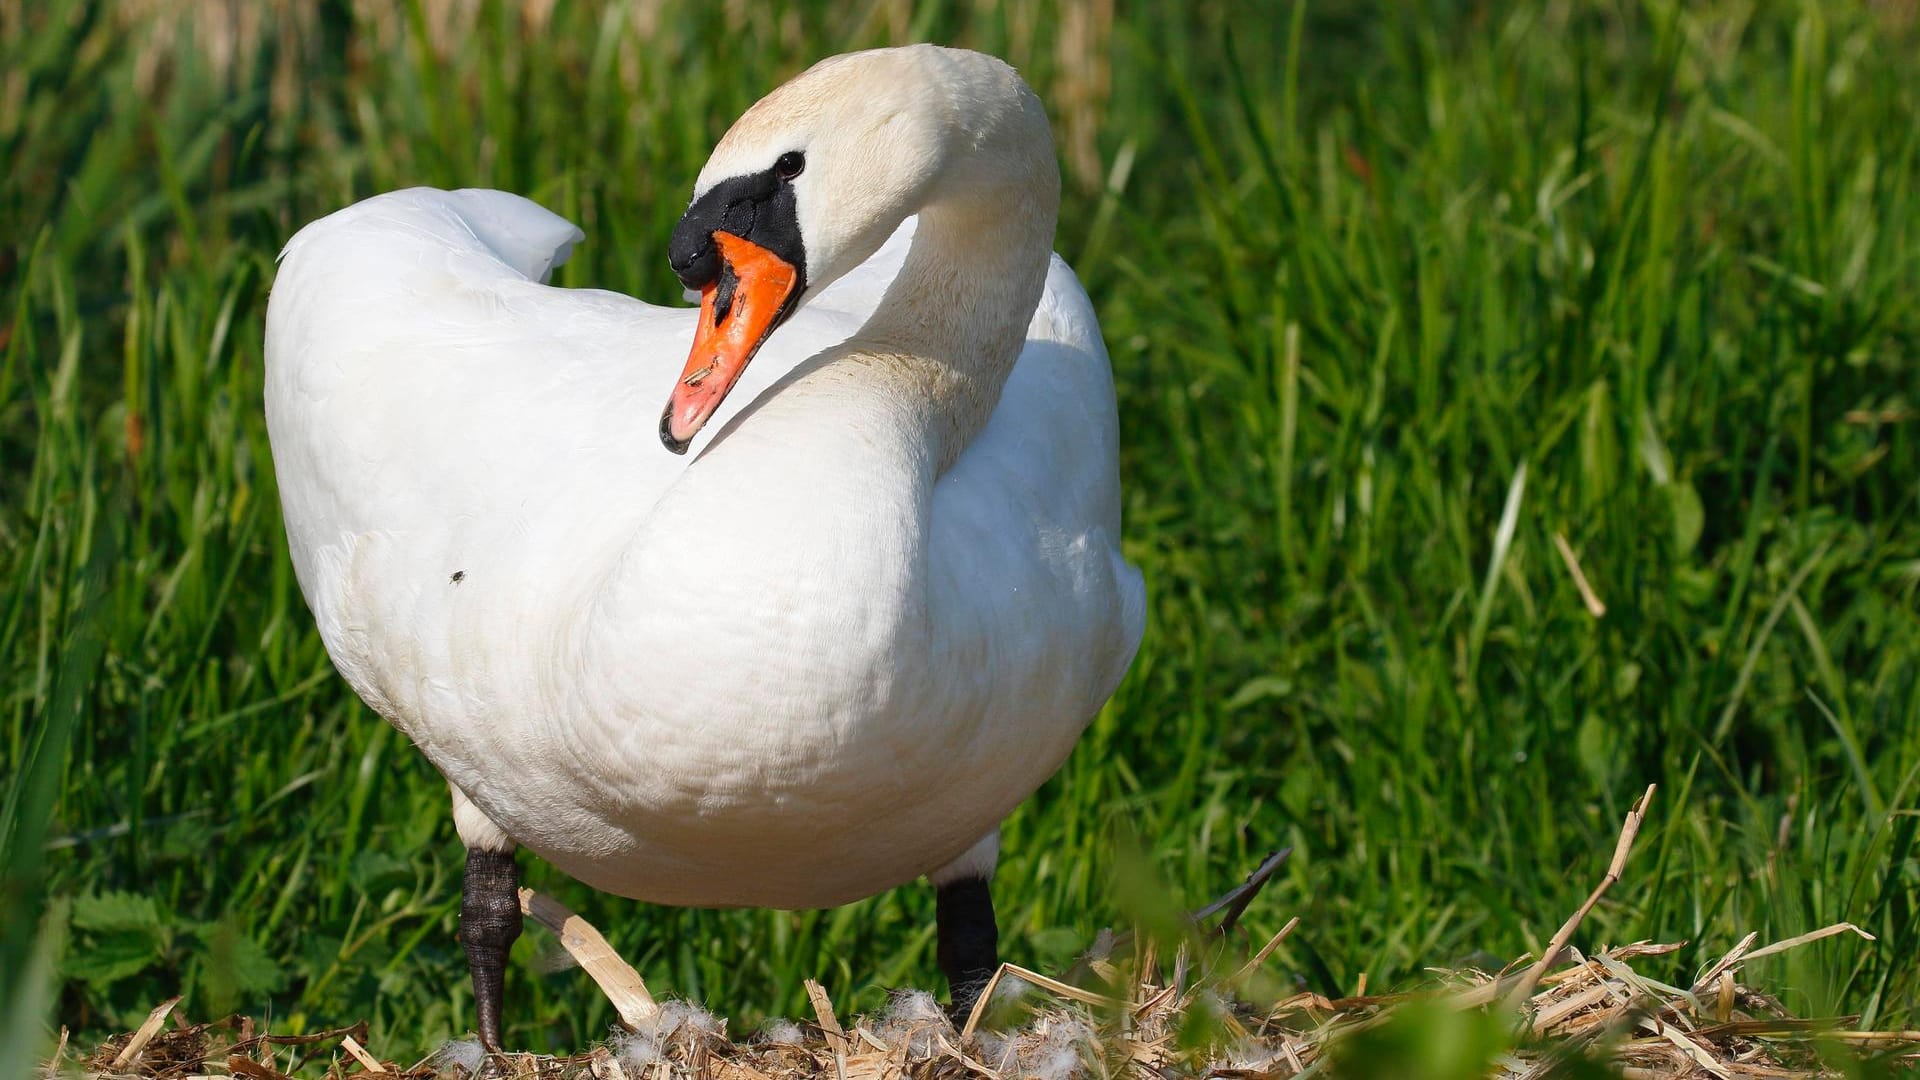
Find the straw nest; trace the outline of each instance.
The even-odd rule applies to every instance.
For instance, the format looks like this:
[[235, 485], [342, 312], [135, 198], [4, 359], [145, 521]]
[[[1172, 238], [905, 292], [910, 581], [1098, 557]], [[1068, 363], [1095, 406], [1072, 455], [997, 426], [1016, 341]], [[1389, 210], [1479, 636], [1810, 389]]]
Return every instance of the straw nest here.
[[[1608, 873], [1539, 958], [1497, 971], [1446, 972], [1432, 988], [1406, 993], [1341, 998], [1301, 992], [1275, 1000], [1263, 964], [1300, 923], [1293, 919], [1251, 956], [1234, 948], [1229, 931], [1286, 853], [1272, 855], [1245, 883], [1191, 917], [1196, 931], [1168, 948], [1138, 935], [1104, 933], [1080, 964], [1060, 979], [1004, 964], [971, 1015], [957, 1026], [923, 992], [899, 992], [884, 1012], [843, 1023], [820, 984], [805, 984], [815, 1014], [803, 1023], [775, 1022], [740, 1042], [728, 1038], [725, 1022], [686, 1002], [654, 1002], [639, 978], [587, 923], [544, 896], [522, 891], [526, 914], [552, 930], [612, 1001], [625, 1029], [588, 1053], [561, 1057], [512, 1053], [487, 1060], [472, 1041], [455, 1042], [406, 1067], [381, 1057], [361, 1025], [300, 1035], [273, 1034], [246, 1016], [189, 1024], [172, 999], [155, 1008], [142, 1026], [83, 1055], [62, 1040], [47, 1070], [102, 1078], [287, 1080], [297, 1076], [407, 1080], [474, 1076], [579, 1080], [803, 1080], [959, 1080], [963, 1078], [1214, 1077], [1380, 1076], [1364, 1051], [1367, 1041], [1409, 1017], [1499, 1016], [1511, 1038], [1483, 1073], [1492, 1078], [1543, 1078], [1580, 1068], [1582, 1076], [1763, 1078], [1845, 1076], [1835, 1058], [1875, 1059], [1888, 1075], [1920, 1074], [1920, 1031], [1868, 1032], [1853, 1028], [1854, 1018], [1803, 1019], [1791, 1015], [1774, 996], [1741, 981], [1744, 965], [1829, 936], [1868, 933], [1844, 922], [1759, 948], [1750, 934], [1684, 987], [1648, 977], [1634, 964], [1678, 951], [1684, 943], [1635, 942], [1582, 955], [1566, 943], [1621, 872], [1645, 811], [1645, 797], [1628, 817]], [[1218, 926], [1201, 933], [1199, 924], [1217, 916]]]

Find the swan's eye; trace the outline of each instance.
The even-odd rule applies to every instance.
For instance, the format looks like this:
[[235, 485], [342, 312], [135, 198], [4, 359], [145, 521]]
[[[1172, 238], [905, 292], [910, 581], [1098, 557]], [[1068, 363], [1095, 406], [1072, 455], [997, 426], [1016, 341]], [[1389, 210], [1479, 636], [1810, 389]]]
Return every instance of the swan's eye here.
[[804, 156], [798, 151], [790, 151], [783, 154], [776, 162], [773, 170], [776, 177], [781, 180], [785, 181], [794, 179], [803, 171], [805, 164]]

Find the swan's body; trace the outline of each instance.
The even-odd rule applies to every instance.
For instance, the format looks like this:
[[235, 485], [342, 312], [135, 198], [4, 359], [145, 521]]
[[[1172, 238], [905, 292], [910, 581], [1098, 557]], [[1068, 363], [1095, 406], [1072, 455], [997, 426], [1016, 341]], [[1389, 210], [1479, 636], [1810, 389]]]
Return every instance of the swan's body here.
[[[266, 407], [294, 565], [331, 657], [359, 694], [418, 744], [452, 784], [461, 834], [471, 846], [522, 844], [589, 885], [631, 897], [683, 905], [808, 907], [841, 904], [934, 872], [990, 874], [999, 820], [1058, 767], [1129, 665], [1143, 627], [1142, 581], [1121, 556], [1115, 407], [1109, 364], [1087, 296], [1051, 249], [1053, 191], [983, 202], [913, 190], [845, 225], [801, 205], [813, 278], [833, 282], [773, 334], [689, 457], [666, 452], [654, 420], [700, 313], [541, 283], [582, 234], [532, 202], [499, 192], [411, 190], [372, 198], [310, 225], [287, 245], [268, 314]], [[982, 93], [1005, 93], [997, 60], [919, 48], [900, 59]], [[760, 154], [752, 121], [778, 94], [737, 124], [708, 169]], [[985, 176], [1043, 170], [1031, 147]], [[873, 253], [904, 213], [918, 210], [920, 223]], [[840, 184], [839, 204], [880, 198]], [[1032, 124], [1019, 112], [979, 124]]]

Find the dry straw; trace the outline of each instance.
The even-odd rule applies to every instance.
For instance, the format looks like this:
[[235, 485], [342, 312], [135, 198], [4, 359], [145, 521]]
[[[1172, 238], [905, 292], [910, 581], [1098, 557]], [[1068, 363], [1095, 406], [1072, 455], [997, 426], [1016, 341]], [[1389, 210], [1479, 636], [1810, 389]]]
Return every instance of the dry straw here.
[[[1628, 815], [1608, 869], [1585, 903], [1560, 928], [1541, 957], [1497, 973], [1446, 972], [1437, 989], [1393, 994], [1335, 999], [1302, 992], [1261, 1008], [1245, 1003], [1247, 986], [1301, 921], [1292, 918], [1248, 959], [1222, 961], [1221, 932], [1230, 928], [1286, 856], [1277, 852], [1237, 889], [1193, 915], [1194, 923], [1220, 915], [1219, 927], [1175, 946], [1170, 969], [1158, 944], [1139, 936], [1106, 934], [1069, 980], [1003, 964], [983, 1000], [958, 1029], [921, 995], [903, 995], [889, 1012], [843, 1024], [824, 986], [805, 984], [815, 1015], [809, 1025], [780, 1025], [744, 1042], [727, 1039], [724, 1025], [670, 1021], [676, 1005], [657, 1006], [639, 977], [586, 922], [551, 899], [522, 890], [523, 911], [554, 933], [607, 994], [629, 1035], [573, 1057], [507, 1054], [484, 1066], [490, 1076], [579, 1080], [865, 1080], [1041, 1077], [1254, 1078], [1338, 1075], [1331, 1049], [1349, 1036], [1386, 1023], [1407, 1007], [1512, 1010], [1518, 1048], [1500, 1057], [1490, 1077], [1539, 1079], [1575, 1056], [1603, 1061], [1630, 1078], [1775, 1078], [1840, 1076], [1821, 1066], [1815, 1042], [1882, 1054], [1920, 1069], [1920, 1031], [1859, 1031], [1852, 1018], [1802, 1019], [1741, 977], [1747, 964], [1830, 936], [1870, 934], [1845, 922], [1757, 948], [1750, 934], [1684, 986], [1666, 984], [1635, 969], [1635, 962], [1676, 953], [1684, 943], [1635, 942], [1582, 955], [1568, 944], [1605, 892], [1620, 880], [1654, 791], [1651, 787]], [[476, 1056], [445, 1052], [403, 1067], [370, 1049], [365, 1024], [296, 1036], [271, 1034], [242, 1016], [192, 1025], [179, 1014], [177, 998], [162, 1003], [135, 1032], [110, 1039], [77, 1065], [87, 1078], [287, 1080], [294, 1076], [410, 1080], [464, 1075]], [[63, 1036], [48, 1073], [74, 1071]], [[1209, 1035], [1193, 1040], [1197, 1010]], [[635, 1039], [649, 1048], [643, 1056], [629, 1052]]]

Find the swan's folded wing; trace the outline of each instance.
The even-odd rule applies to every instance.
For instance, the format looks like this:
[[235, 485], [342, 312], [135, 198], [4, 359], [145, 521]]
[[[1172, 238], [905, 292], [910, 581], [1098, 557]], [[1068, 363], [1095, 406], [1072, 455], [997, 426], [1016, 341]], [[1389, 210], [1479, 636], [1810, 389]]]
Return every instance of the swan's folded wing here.
[[293, 558], [317, 611], [343, 583], [320, 571], [375, 531], [395, 539], [401, 552], [444, 577], [481, 529], [533, 529], [544, 520], [543, 510], [589, 486], [620, 484], [638, 504], [667, 486], [685, 465], [659, 447], [651, 420], [690, 337], [692, 314], [608, 292], [551, 288], [538, 282], [581, 235], [570, 223], [527, 200], [501, 192], [411, 190], [375, 197], [308, 225], [287, 245], [269, 303], [266, 344], [266, 409]]
[[[479, 272], [504, 269], [525, 280], [545, 283], [554, 269], [568, 261], [574, 245], [586, 239], [584, 233], [571, 222], [523, 196], [497, 190], [413, 188], [386, 193], [352, 205], [304, 227], [282, 250], [279, 261], [285, 262], [318, 239], [350, 232], [366, 238], [376, 252], [382, 248], [381, 231], [389, 228], [394, 239], [407, 234], [453, 253], [469, 246]], [[464, 238], [478, 241], [477, 246], [462, 245]]]
[[553, 269], [565, 263], [570, 256], [573, 245], [586, 239], [584, 234], [576, 225], [530, 200], [511, 193], [482, 189], [462, 189], [445, 193], [449, 203], [457, 208], [468, 227], [501, 261], [533, 281], [546, 283]]

